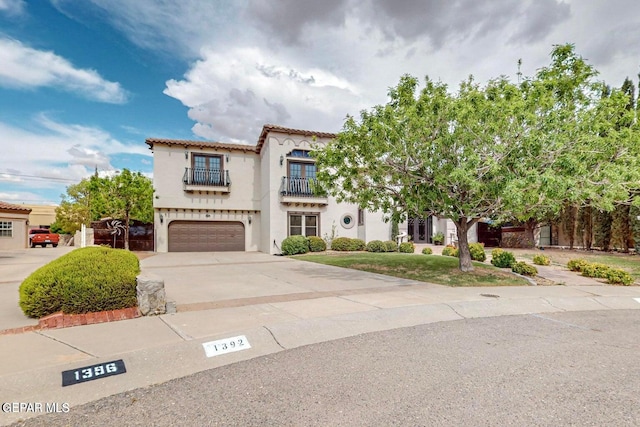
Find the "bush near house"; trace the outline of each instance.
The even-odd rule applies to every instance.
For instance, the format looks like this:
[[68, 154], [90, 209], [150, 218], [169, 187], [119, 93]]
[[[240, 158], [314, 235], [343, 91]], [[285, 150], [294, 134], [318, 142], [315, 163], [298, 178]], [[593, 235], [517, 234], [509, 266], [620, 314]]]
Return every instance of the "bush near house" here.
[[404, 242], [399, 245], [399, 252], [404, 253], [414, 253], [415, 251], [415, 247], [413, 243], [409, 242]]
[[516, 263], [514, 253], [498, 248], [492, 250], [492, 257], [491, 264], [497, 267], [502, 268], [511, 268]]
[[336, 237], [331, 243], [331, 249], [335, 251], [348, 251], [349, 244], [350, 238], [344, 237]]
[[312, 252], [320, 252], [325, 251], [327, 246], [325, 242], [322, 238], [315, 236], [310, 236], [306, 239], [308, 240], [309, 250]]
[[431, 248], [430, 247], [426, 247], [422, 249], [422, 254], [429, 255], [433, 254], [433, 252]]
[[361, 239], [342, 237], [338, 237], [332, 241], [331, 249], [337, 251], [361, 251], [365, 250], [366, 246], [365, 242]]
[[442, 253], [443, 256], [448, 256], [457, 257], [458, 255], [458, 249], [452, 246], [448, 245], [447, 246], [443, 248]]
[[385, 251], [388, 252], [397, 252], [398, 250], [398, 244], [394, 241], [391, 240], [383, 242], [385, 246]]
[[297, 235], [286, 237], [282, 242], [281, 249], [283, 254], [288, 255], [303, 254], [309, 252], [309, 242], [305, 236]]
[[136, 276], [140, 273], [139, 262], [135, 254], [124, 250], [105, 247], [89, 247], [75, 250], [51, 262], [35, 271], [21, 283], [19, 290], [20, 298], [19, 304], [26, 316], [37, 318], [61, 311], [67, 314], [76, 314], [134, 307], [137, 305], [136, 290]]
[[348, 249], [346, 250], [353, 251], [361, 251], [365, 250], [366, 246], [365, 242], [363, 240], [355, 238], [351, 238], [348, 244]]
[[537, 269], [533, 266], [521, 261], [522, 262], [517, 262], [513, 264], [512, 269], [513, 272], [526, 276], [534, 276], [538, 273]]
[[366, 246], [366, 250], [369, 252], [379, 253], [382, 252], [386, 252], [386, 248], [385, 243], [379, 240], [373, 240], [369, 242], [368, 242]]

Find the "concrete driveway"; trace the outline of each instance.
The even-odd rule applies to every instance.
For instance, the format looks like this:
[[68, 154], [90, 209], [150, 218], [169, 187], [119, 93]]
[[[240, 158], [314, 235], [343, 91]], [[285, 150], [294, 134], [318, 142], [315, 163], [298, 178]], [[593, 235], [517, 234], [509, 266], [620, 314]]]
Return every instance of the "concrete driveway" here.
[[393, 290], [400, 286], [439, 287], [426, 283], [301, 261], [255, 252], [212, 252], [208, 253], [162, 253], [142, 260], [141, 265], [143, 271], [155, 274], [163, 278], [168, 301], [176, 302], [179, 311], [185, 311], [289, 301], [356, 294], [365, 292]]
[[32, 319], [25, 316], [22, 312], [18, 305], [19, 297], [19, 286], [26, 277], [38, 268], [57, 258], [62, 255], [67, 253], [74, 249], [73, 247], [59, 246], [55, 248], [50, 247], [44, 248], [34, 248], [10, 251], [0, 251], [0, 330], [37, 324], [37, 319]]

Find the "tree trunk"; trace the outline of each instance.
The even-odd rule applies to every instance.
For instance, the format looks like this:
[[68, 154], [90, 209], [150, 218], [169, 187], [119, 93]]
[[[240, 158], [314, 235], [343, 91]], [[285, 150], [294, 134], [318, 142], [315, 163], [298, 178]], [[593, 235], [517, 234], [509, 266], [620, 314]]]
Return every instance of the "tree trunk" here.
[[129, 228], [130, 230], [129, 222], [129, 218], [130, 216], [128, 211], [126, 211], [125, 214], [125, 227], [124, 244], [124, 248], [125, 250], [129, 250]]
[[535, 245], [535, 239], [534, 232], [539, 222], [535, 219], [529, 219], [524, 223], [525, 229], [525, 234], [526, 246], [529, 248], [533, 248]]
[[467, 233], [469, 229], [477, 220], [467, 221], [467, 218], [462, 217], [458, 221], [454, 221], [456, 228], [458, 241], [459, 259], [459, 269], [464, 272], [470, 272], [474, 270], [470, 253]]
[[587, 201], [587, 205], [582, 208], [581, 215], [581, 220], [583, 241], [583, 245], [586, 250], [591, 250], [593, 243], [593, 221], [592, 208], [589, 201]]
[[630, 248], [633, 247], [633, 239], [631, 227], [630, 212], [630, 205], [628, 204], [623, 205], [621, 210], [622, 216], [621, 230], [622, 236], [622, 240], [623, 252], [628, 253]]

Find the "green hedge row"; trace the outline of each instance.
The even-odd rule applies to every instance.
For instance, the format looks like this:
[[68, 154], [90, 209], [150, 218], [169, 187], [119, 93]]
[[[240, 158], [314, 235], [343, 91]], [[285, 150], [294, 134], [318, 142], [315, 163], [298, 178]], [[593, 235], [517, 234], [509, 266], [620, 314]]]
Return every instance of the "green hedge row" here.
[[89, 247], [75, 250], [51, 262], [35, 271], [23, 281], [19, 289], [20, 299], [19, 304], [26, 316], [37, 318], [61, 311], [67, 314], [75, 314], [129, 308], [137, 305], [136, 290], [136, 276], [140, 273], [139, 262], [135, 254], [128, 251], [101, 247]]
[[634, 279], [630, 274], [623, 270], [613, 268], [601, 263], [591, 263], [582, 259], [572, 259], [567, 263], [567, 267], [572, 271], [579, 272], [585, 277], [600, 278], [606, 279], [608, 283], [612, 284], [629, 286], [634, 283]]

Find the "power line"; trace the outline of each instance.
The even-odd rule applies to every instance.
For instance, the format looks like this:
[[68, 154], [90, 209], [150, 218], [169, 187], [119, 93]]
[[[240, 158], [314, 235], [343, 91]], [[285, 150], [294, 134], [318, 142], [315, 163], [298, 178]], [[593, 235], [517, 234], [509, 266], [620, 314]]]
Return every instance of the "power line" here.
[[75, 183], [77, 182], [77, 180], [67, 179], [69, 178], [51, 177], [47, 177], [30, 175], [0, 172], [0, 176], [5, 175], [15, 177], [34, 179], [41, 180], [49, 180], [62, 182]]

